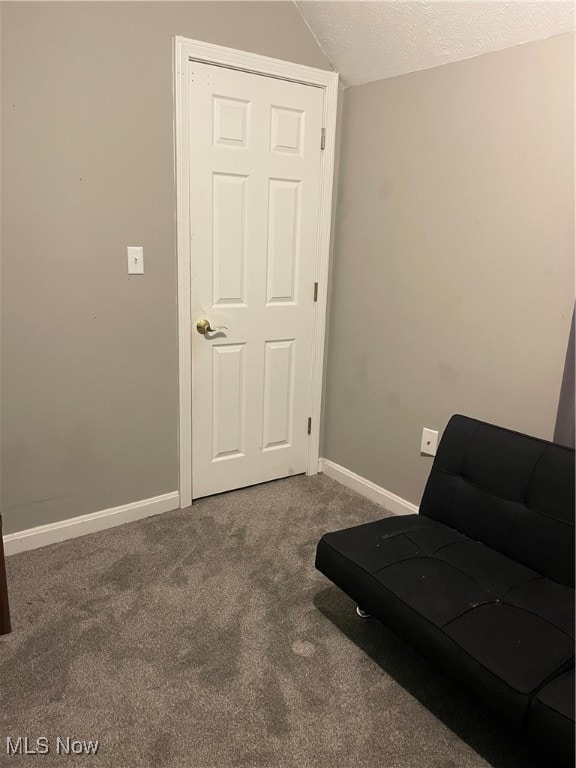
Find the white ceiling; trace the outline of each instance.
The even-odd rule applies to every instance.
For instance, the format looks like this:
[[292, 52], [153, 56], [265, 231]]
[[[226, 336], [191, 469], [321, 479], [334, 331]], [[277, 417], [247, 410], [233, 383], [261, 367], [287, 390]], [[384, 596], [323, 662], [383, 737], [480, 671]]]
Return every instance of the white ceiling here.
[[356, 85], [431, 67], [575, 30], [575, 3], [564, 0], [517, 0], [513, 2], [498, 0], [430, 0], [426, 1], [406, 0], [295, 0], [297, 7], [335, 70], [339, 72], [345, 85]]

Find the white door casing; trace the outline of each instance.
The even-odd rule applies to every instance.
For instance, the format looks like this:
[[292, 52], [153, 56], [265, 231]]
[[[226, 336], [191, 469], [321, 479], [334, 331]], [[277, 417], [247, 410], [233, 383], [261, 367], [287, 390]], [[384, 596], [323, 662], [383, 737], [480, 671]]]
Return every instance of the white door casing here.
[[[318, 436], [325, 314], [337, 75], [178, 38], [175, 53], [179, 284], [181, 506], [188, 506], [193, 498], [305, 471], [312, 474], [318, 471]], [[197, 333], [196, 324], [202, 318], [225, 328], [203, 335]], [[321, 128], [325, 130], [325, 150], [321, 150]], [[308, 417], [313, 427], [308, 435]]]

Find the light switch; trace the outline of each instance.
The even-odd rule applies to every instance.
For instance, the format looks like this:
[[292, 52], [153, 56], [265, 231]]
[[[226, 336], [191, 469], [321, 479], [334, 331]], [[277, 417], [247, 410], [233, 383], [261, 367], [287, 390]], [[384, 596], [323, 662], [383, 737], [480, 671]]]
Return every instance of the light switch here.
[[132, 246], [127, 246], [128, 262], [128, 274], [144, 274], [143, 247], [139, 246], [136, 247]]

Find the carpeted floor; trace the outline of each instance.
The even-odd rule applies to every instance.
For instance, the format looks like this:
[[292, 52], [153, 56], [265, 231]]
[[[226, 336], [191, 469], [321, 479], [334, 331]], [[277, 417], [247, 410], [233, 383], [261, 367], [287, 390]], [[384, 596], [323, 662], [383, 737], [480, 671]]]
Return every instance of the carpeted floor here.
[[[296, 477], [197, 501], [192, 507], [8, 558], [13, 634], [0, 639], [0, 677], [1, 697], [0, 764], [9, 766], [55, 765], [82, 768], [162, 768], [482, 768], [530, 768], [535, 765], [518, 744], [501, 734], [472, 702], [400, 640], [374, 620], [358, 620], [352, 602], [313, 568], [315, 545], [323, 532], [383, 517], [384, 510], [323, 476]], [[51, 752], [44, 756], [6, 756], [6, 737], [29, 736], [32, 748], [37, 737], [48, 736]], [[56, 737], [100, 741], [97, 755], [88, 757], [57, 755]]]

